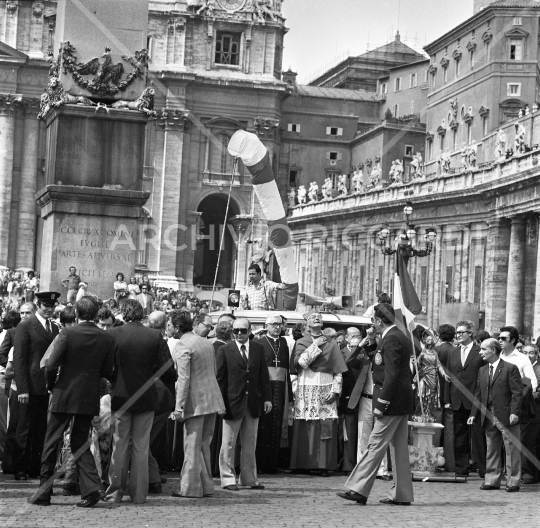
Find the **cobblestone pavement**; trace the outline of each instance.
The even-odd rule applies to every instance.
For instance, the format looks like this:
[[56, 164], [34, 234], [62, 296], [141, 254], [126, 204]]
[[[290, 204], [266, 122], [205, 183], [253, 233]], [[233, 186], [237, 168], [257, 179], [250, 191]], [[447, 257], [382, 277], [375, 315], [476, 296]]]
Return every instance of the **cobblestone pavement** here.
[[56, 485], [51, 507], [40, 507], [27, 504], [26, 500], [37, 487], [37, 480], [18, 482], [9, 477], [0, 478], [0, 526], [36, 528], [40, 527], [69, 528], [118, 527], [141, 528], [176, 527], [307, 527], [311, 528], [374, 527], [451, 527], [470, 528], [483, 527], [538, 526], [540, 515], [540, 484], [523, 486], [520, 493], [509, 494], [504, 491], [480, 491], [481, 478], [473, 477], [466, 483], [414, 483], [415, 503], [410, 507], [386, 506], [378, 502], [387, 495], [390, 483], [377, 481], [367, 506], [361, 506], [338, 498], [335, 493], [342, 490], [346, 477], [342, 476], [327, 477], [285, 474], [277, 475], [261, 475], [261, 482], [267, 489], [258, 491], [245, 488], [238, 492], [222, 491], [216, 479], [216, 492], [213, 498], [197, 499], [178, 499], [171, 496], [172, 491], [178, 487], [178, 473], [171, 473], [161, 495], [151, 495], [145, 505], [136, 505], [126, 502], [115, 505], [101, 502], [91, 510], [76, 508], [77, 497], [62, 497], [60, 488]]

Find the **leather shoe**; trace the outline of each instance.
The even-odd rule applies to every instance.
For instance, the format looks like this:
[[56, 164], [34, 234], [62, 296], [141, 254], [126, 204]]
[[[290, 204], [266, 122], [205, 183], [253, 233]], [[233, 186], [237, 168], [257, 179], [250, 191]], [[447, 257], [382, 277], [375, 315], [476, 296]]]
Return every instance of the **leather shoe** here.
[[253, 486], [251, 486], [251, 489], [260, 490], [265, 489], [265, 486], [260, 484]]
[[162, 493], [162, 486], [160, 482], [155, 482], [157, 483], [150, 483], [149, 486], [148, 493], [151, 494], [157, 494]]
[[520, 491], [520, 487], [518, 486], [507, 486], [506, 489], [507, 492], [518, 492]]
[[76, 504], [77, 507], [86, 508], [91, 508], [95, 506], [104, 496], [104, 492], [98, 490], [98, 491], [95, 492], [87, 496], [87, 497]]
[[498, 490], [501, 488], [498, 486], [493, 486], [485, 484], [482, 484], [480, 487], [481, 490]]
[[337, 496], [346, 500], [354, 501], [358, 503], [358, 504], [365, 505], [367, 502], [367, 497], [364, 496], [356, 492], [352, 491], [347, 491], [349, 492], [341, 492], [336, 494]]
[[396, 501], [392, 499], [388, 498], [384, 498], [386, 499], [382, 499], [378, 502], [385, 504], [403, 506], [410, 506], [411, 504], [411, 502], [404, 502]]
[[228, 485], [223, 487], [224, 490], [235, 491], [239, 491], [239, 489], [237, 485], [235, 484], [233, 485]]
[[14, 474], [14, 479], [18, 481], [22, 480], [24, 481], [28, 480], [28, 477], [26, 473], [22, 472], [18, 472]]
[[41, 506], [50, 506], [51, 502], [50, 498], [47, 498], [37, 494], [36, 494], [26, 500], [30, 504]]

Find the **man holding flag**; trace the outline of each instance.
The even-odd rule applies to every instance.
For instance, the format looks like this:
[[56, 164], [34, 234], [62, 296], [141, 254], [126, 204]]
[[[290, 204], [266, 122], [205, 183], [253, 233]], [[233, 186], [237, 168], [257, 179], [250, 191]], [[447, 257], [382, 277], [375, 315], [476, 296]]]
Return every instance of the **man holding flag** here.
[[421, 307], [407, 272], [404, 260], [398, 253], [397, 258], [394, 294], [395, 298], [395, 310], [390, 304], [380, 303], [375, 306], [372, 321], [381, 338], [373, 363], [373, 413], [375, 421], [367, 448], [344, 486], [351, 491], [337, 493], [339, 497], [356, 502], [361, 505], [366, 504], [382, 460], [390, 444], [394, 477], [394, 484], [389, 497], [380, 501], [385, 504], [400, 505], [405, 506], [414, 501], [408, 446], [408, 415], [414, 413], [414, 398], [410, 368], [410, 359], [413, 353], [412, 339], [406, 334], [414, 329], [414, 313]]

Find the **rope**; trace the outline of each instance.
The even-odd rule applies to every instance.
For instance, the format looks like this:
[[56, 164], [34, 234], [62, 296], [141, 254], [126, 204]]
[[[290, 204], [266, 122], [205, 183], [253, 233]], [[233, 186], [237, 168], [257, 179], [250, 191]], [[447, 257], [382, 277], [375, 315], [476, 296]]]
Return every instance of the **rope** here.
[[213, 308], [213, 303], [215, 292], [221, 256], [225, 234], [230, 203], [236, 169], [237, 167], [238, 159], [239, 158], [235, 157], [233, 163], [231, 178], [224, 221], [223, 226], [222, 234], [220, 240], [219, 250], [213, 286], [210, 307], [211, 312]]

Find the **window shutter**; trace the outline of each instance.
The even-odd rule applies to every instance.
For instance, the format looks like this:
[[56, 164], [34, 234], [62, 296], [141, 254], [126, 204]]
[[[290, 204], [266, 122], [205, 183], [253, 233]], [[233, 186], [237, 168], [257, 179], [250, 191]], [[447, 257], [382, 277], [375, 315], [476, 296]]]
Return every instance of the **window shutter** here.
[[337, 156], [338, 161], [341, 161], [342, 159], [342, 153], [338, 153]]
[[336, 135], [341, 136], [343, 135], [343, 128], [338, 128], [338, 134]]
[[326, 154], [326, 159], [329, 160], [330, 158], [330, 151], [327, 151]]
[[326, 127], [326, 134], [329, 135], [331, 134], [331, 127]]
[[293, 124], [289, 123], [287, 126], [287, 131], [291, 132], [292, 130], [293, 132]]
[[296, 132], [298, 132], [299, 133], [301, 129], [301, 125], [300, 124], [296, 124]]

